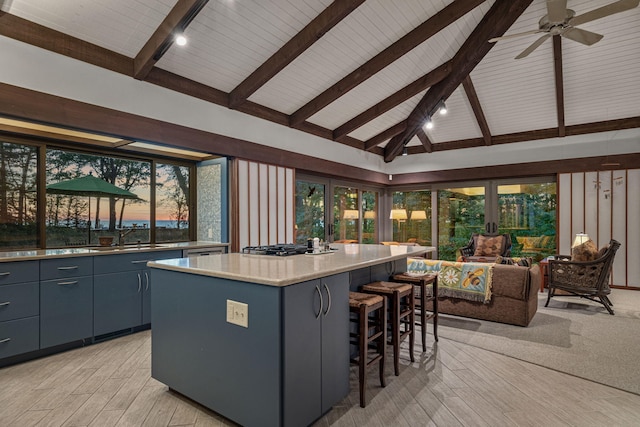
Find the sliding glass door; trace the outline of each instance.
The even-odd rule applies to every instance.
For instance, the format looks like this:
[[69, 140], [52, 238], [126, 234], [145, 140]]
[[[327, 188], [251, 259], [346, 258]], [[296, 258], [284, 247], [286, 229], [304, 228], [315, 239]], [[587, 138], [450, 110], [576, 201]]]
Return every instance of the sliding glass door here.
[[554, 178], [537, 179], [490, 181], [480, 184], [476, 183], [466, 186], [437, 188], [438, 228], [438, 258], [452, 260], [458, 259], [458, 248], [466, 245], [473, 233], [483, 233], [492, 235], [508, 233], [512, 240], [512, 256], [531, 256], [537, 261], [555, 252], [556, 208], [556, 184]]

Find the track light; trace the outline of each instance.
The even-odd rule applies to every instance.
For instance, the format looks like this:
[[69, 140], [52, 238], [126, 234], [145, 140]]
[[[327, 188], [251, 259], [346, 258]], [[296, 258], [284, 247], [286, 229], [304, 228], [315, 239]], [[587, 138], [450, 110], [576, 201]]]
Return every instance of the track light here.
[[430, 116], [427, 116], [424, 126], [425, 129], [432, 129], [433, 127], [433, 123]]
[[439, 106], [438, 110], [441, 115], [446, 115], [447, 113], [447, 108], [445, 104], [444, 100], [441, 100], [439, 104]]
[[408, 150], [406, 146], [403, 149], [402, 156], [406, 156], [408, 154]]
[[175, 41], [178, 46], [185, 46], [187, 42], [187, 41], [186, 37], [182, 34], [180, 34], [176, 36]]

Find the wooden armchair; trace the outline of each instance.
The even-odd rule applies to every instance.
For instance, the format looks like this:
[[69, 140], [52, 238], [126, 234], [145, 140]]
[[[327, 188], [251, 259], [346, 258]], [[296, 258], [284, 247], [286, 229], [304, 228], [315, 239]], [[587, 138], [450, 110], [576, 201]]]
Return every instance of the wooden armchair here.
[[510, 234], [492, 235], [473, 233], [468, 244], [459, 249], [460, 255], [464, 261], [479, 262], [494, 262], [497, 256], [507, 257], [511, 256], [512, 243]]
[[593, 261], [571, 261], [571, 256], [556, 256], [554, 260], [549, 260], [549, 287], [547, 301], [544, 307], [548, 306], [550, 299], [554, 296], [557, 289], [567, 292], [571, 296], [577, 296], [602, 304], [610, 314], [614, 316], [613, 305], [608, 297], [611, 291], [609, 285], [610, 274], [616, 251], [620, 246], [619, 242], [612, 239], [603, 254]]

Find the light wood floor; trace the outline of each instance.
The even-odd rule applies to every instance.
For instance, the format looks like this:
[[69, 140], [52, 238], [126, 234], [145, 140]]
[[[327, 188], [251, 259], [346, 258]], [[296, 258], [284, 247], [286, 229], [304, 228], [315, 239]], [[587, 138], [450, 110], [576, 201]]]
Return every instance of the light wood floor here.
[[[368, 404], [365, 410], [359, 407], [356, 367], [351, 370], [351, 394], [318, 422], [316, 426], [516, 426], [640, 426], [640, 396], [615, 389], [441, 338], [439, 343], [421, 357], [416, 351], [416, 362], [411, 365], [405, 349], [399, 378], [392, 375], [391, 362], [387, 366], [387, 387], [382, 389], [376, 381], [376, 371], [370, 374]], [[173, 392], [150, 376], [150, 330], [95, 345], [0, 369], [0, 426], [217, 426], [234, 424]], [[422, 348], [418, 341], [416, 349]]]

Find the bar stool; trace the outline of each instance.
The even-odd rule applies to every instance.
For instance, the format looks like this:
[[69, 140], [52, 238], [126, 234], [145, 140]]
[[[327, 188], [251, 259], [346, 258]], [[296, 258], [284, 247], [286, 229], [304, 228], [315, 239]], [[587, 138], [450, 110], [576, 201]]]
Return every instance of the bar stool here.
[[[416, 276], [410, 275], [403, 273], [392, 275], [392, 280], [396, 282], [411, 283], [415, 288], [414, 296], [417, 300], [415, 307], [419, 310], [420, 322], [416, 324], [421, 325], [422, 335], [422, 344], [423, 352], [426, 352], [426, 345], [427, 321], [433, 318], [433, 333], [435, 341], [438, 341], [437, 329], [438, 323], [438, 302], [437, 297], [438, 291], [437, 274], [433, 273]], [[426, 290], [428, 285], [432, 285], [432, 295], [428, 298]], [[427, 313], [427, 302], [432, 302], [432, 309], [431, 313]]]
[[[381, 386], [385, 387], [384, 371], [385, 357], [386, 332], [387, 328], [386, 319], [386, 299], [380, 296], [356, 292], [349, 292], [349, 301], [350, 313], [356, 314], [358, 317], [349, 319], [358, 323], [358, 332], [350, 334], [351, 338], [358, 338], [351, 343], [358, 346], [358, 358], [350, 360], [359, 365], [360, 406], [364, 408], [366, 405], [365, 392], [366, 388], [367, 368], [376, 362], [379, 362], [379, 374]], [[372, 358], [369, 357], [369, 351], [370, 345], [375, 342], [375, 351]], [[373, 312], [374, 316], [370, 316]]]
[[[407, 336], [409, 336], [409, 352], [411, 362], [414, 362], [414, 357], [413, 350], [415, 338], [414, 334], [415, 314], [415, 303], [413, 295], [413, 286], [409, 284], [380, 281], [361, 286], [361, 290], [366, 293], [375, 294], [389, 298], [389, 308], [391, 332], [391, 343], [393, 347], [394, 357], [394, 367], [395, 375], [399, 376], [399, 356], [400, 342]], [[404, 330], [401, 330], [401, 325], [404, 325]]]

